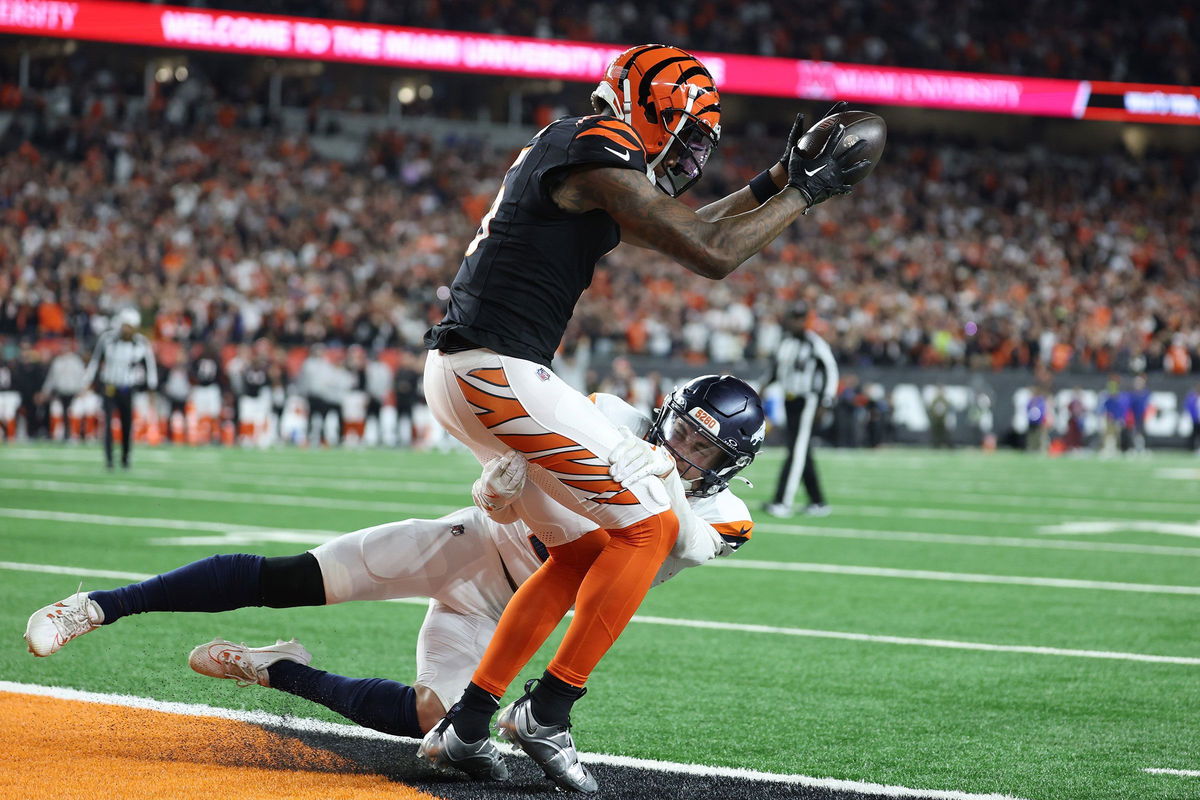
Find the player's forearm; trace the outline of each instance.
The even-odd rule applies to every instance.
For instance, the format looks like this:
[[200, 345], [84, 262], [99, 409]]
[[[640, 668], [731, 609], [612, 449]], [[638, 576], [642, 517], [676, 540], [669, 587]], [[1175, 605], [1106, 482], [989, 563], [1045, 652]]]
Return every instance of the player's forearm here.
[[[728, 217], [744, 213], [757, 208], [760, 204], [749, 186], [744, 186], [736, 191], [697, 210], [696, 214], [705, 221], [712, 222]], [[787, 177], [786, 171], [781, 164], [777, 163], [768, 170], [778, 192], [786, 185]]]
[[744, 213], [718, 220], [711, 224], [704, 241], [704, 258], [697, 263], [684, 263], [693, 271], [706, 277], [720, 280], [732, 273], [743, 263], [780, 235], [804, 210], [807, 204], [800, 192], [794, 188], [786, 188], [757, 208]]

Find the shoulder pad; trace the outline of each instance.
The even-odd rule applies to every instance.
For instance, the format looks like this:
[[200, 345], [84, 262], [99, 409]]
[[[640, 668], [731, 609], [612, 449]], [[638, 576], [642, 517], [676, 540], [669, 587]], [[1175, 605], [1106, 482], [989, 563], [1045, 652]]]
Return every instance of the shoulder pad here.
[[646, 156], [643, 144], [631, 126], [613, 117], [594, 115], [577, 120], [574, 135], [568, 149], [569, 163], [573, 165], [594, 163], [614, 167], [635, 169], [643, 172], [647, 169]]

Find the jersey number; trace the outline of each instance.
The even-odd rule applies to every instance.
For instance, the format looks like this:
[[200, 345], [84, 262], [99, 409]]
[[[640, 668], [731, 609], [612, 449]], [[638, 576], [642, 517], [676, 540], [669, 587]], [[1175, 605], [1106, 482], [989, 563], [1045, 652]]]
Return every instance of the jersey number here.
[[528, 146], [522, 149], [510, 168], [491, 206], [482, 219], [478, 232], [466, 249], [465, 257], [471, 256], [480, 244], [489, 234], [490, 224], [501, 204], [507, 187], [507, 178], [517, 170], [532, 146]]

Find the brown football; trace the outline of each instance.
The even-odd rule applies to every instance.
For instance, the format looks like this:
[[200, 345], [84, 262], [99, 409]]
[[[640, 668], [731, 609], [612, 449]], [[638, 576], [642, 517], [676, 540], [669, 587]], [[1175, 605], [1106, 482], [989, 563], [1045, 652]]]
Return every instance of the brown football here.
[[860, 141], [866, 141], [868, 145], [864, 158], [870, 160], [872, 166], [859, 177], [857, 182], [869, 175], [878, 163], [885, 146], [887, 134], [886, 124], [882, 117], [872, 113], [863, 111], [845, 111], [822, 119], [803, 135], [798, 144], [798, 148], [807, 155], [817, 154], [837, 124], [845, 125], [845, 134], [837, 150], [838, 155]]

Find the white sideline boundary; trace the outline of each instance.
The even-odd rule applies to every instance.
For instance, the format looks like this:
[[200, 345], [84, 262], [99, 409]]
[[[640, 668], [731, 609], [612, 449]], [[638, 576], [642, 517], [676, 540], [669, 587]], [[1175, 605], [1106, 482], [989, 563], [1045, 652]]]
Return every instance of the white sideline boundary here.
[[[953, 640], [907, 637], [714, 621], [635, 615], [631, 621], [636, 623], [689, 628], [861, 642], [867, 643], [941, 648], [974, 651], [1084, 658], [1193, 666], [1200, 666], [1200, 657], [1171, 656], [1114, 651], [1072, 649], [1041, 646], [1007, 645]], [[144, 580], [154, 576], [148, 574], [62, 566], [0, 561], [0, 570], [6, 570], [126, 580]], [[386, 602], [425, 606], [428, 602], [422, 598], [397, 598]]]
[[1166, 775], [1186, 777], [1200, 777], [1200, 770], [1166, 769], [1168, 768], [1144, 768], [1142, 771], [1149, 774], [1160, 775]]
[[[404, 737], [396, 737], [366, 728], [301, 717], [283, 716], [261, 711], [243, 711], [198, 704], [156, 700], [129, 695], [108, 694], [73, 689], [0, 680], [0, 692], [149, 710], [185, 716], [219, 718], [304, 732], [314, 732], [347, 737], [388, 741], [418, 741]], [[924, 790], [892, 785], [800, 775], [772, 773], [738, 768], [687, 764], [593, 753], [580, 753], [580, 759], [586, 763], [699, 776], [726, 777], [751, 781], [798, 785], [829, 790], [866, 793], [898, 798], [919, 798], [927, 800], [1021, 800], [1010, 795], [970, 793], [952, 790]], [[509, 747], [507, 752], [517, 755]]]

